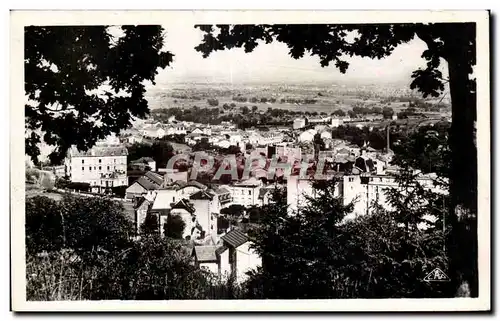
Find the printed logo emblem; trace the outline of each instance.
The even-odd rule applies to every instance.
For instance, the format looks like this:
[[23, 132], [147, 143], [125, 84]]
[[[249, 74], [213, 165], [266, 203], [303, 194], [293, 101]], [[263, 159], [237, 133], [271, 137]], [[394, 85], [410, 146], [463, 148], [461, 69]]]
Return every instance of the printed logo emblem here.
[[424, 281], [429, 282], [443, 282], [450, 281], [450, 279], [441, 269], [437, 268], [436, 268], [428, 274], [424, 279]]

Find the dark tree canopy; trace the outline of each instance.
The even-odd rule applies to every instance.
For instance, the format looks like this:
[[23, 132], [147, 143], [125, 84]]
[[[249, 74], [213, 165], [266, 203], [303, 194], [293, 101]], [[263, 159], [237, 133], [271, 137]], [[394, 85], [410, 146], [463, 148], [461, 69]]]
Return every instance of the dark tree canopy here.
[[[174, 56], [168, 52], [161, 52], [164, 39], [161, 26], [122, 26], [123, 37], [116, 38], [111, 35], [108, 26], [60, 27], [45, 27], [31, 26], [25, 28], [25, 92], [31, 101], [25, 105], [26, 129], [26, 152], [36, 164], [41, 149], [36, 145], [42, 141], [57, 148], [49, 157], [52, 161], [57, 162], [64, 158], [69, 147], [74, 144], [81, 150], [86, 150], [94, 145], [96, 141], [130, 126], [131, 116], [143, 118], [150, 112], [144, 95], [145, 91], [144, 81], [154, 81], [158, 68], [164, 68], [172, 62]], [[104, 95], [98, 95], [94, 92], [102, 87]]]
[[168, 237], [176, 239], [182, 239], [184, 231], [186, 225], [182, 218], [178, 215], [169, 215], [167, 219], [167, 221], [164, 225], [164, 233], [166, 237]]

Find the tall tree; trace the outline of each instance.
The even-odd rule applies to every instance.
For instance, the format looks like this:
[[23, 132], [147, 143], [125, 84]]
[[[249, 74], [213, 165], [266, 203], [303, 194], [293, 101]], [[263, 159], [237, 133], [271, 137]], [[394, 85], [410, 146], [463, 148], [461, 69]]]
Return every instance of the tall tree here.
[[[349, 64], [343, 57], [356, 56], [380, 59], [391, 54], [396, 47], [417, 37], [424, 41], [428, 48], [421, 54], [427, 61], [426, 68], [413, 71], [410, 88], [419, 90], [425, 98], [430, 95], [436, 97], [444, 90], [445, 83], [449, 82], [450, 94], [452, 102], [452, 126], [450, 136], [451, 158], [450, 193], [451, 197], [450, 216], [452, 230], [459, 232], [461, 223], [458, 218], [471, 217], [471, 223], [464, 226], [464, 231], [469, 231], [466, 238], [472, 243], [473, 255], [477, 255], [477, 230], [474, 226], [477, 215], [477, 153], [475, 142], [476, 100], [476, 82], [472, 75], [473, 67], [476, 63], [476, 23], [419, 23], [417, 24], [374, 24], [300, 25], [218, 25], [214, 28], [210, 25], [197, 25], [205, 33], [202, 43], [195, 48], [207, 58], [212, 51], [243, 47], [246, 53], [253, 51], [260, 42], [270, 43], [274, 41], [283, 42], [288, 46], [290, 55], [296, 59], [303, 57], [306, 52], [319, 57], [321, 66], [325, 67], [332, 63], [343, 73], [347, 71]], [[457, 288], [466, 282], [470, 288], [472, 297], [478, 295], [477, 263], [464, 264], [460, 259], [463, 254], [460, 248], [453, 245], [458, 242], [457, 233], [453, 232], [450, 237], [450, 270], [454, 273], [451, 278]], [[444, 79], [439, 69], [442, 58], [448, 65], [449, 80]], [[468, 215], [459, 214], [463, 212]]]
[[25, 28], [25, 92], [30, 101], [25, 106], [26, 128], [26, 152], [36, 163], [40, 154], [39, 144], [42, 140], [56, 149], [49, 156], [52, 162], [58, 162], [64, 158], [69, 147], [75, 145], [81, 150], [86, 150], [94, 145], [96, 141], [130, 126], [132, 117], [144, 118], [150, 111], [145, 96], [144, 80], [154, 82], [158, 68], [164, 68], [172, 62], [173, 56], [170, 52], [161, 52], [164, 40], [163, 30], [160, 26], [121, 26], [122, 37], [114, 37], [107, 26], [53, 26], [49, 27], [31, 26]]
[[186, 225], [182, 218], [178, 215], [176, 215], [170, 214], [167, 218], [167, 222], [165, 223], [163, 227], [165, 236], [168, 237], [176, 239], [182, 239], [183, 237], [184, 230]]

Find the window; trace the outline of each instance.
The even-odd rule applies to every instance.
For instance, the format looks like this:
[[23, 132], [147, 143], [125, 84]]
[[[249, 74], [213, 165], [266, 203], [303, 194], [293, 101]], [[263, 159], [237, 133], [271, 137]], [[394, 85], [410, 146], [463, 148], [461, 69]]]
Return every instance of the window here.
[[82, 164], [84, 164], [84, 160], [82, 158]]
[[175, 202], [175, 196], [173, 196], [173, 202]]
[[349, 177], [349, 182], [353, 182], [354, 180], [354, 178], [353, 177]]
[[103, 162], [101, 161], [103, 160], [99, 159], [99, 163]]
[[100, 167], [99, 165], [99, 171], [103, 170], [102, 169], [101, 165]]
[[116, 163], [116, 159], [112, 159], [114, 160], [114, 163]]
[[109, 171], [110, 170], [110, 166], [107, 166], [107, 170]]
[[248, 195], [251, 195], [251, 190], [249, 190], [248, 193]]
[[89, 166], [89, 171], [92, 171], [92, 166]]
[[84, 171], [84, 167], [82, 165], [82, 171]]

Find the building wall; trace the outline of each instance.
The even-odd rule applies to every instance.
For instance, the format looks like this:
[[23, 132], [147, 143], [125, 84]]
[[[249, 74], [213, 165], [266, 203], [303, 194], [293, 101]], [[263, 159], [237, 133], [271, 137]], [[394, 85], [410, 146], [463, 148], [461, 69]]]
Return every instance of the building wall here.
[[152, 161], [148, 162], [148, 165], [151, 169], [151, 171], [156, 171], [156, 163], [155, 161]]
[[246, 186], [230, 185], [229, 188], [231, 195], [233, 199], [232, 204], [238, 204], [244, 206], [249, 206], [258, 205], [259, 203], [258, 197], [259, 193], [259, 186]]
[[133, 183], [133, 184], [129, 186], [126, 190], [126, 198], [131, 199], [135, 197], [138, 197], [146, 193], [147, 193], [147, 191], [143, 186], [136, 182]]
[[190, 201], [191, 201], [195, 209], [195, 214], [197, 218], [198, 221], [202, 227], [204, 231], [208, 234], [210, 230], [210, 201], [208, 200], [195, 200], [191, 199]]
[[[347, 204], [357, 198], [352, 216], [367, 214], [372, 214], [371, 206], [375, 200], [377, 202], [387, 210], [391, 210], [393, 209], [388, 200], [386, 193], [389, 188], [397, 188], [398, 184], [393, 177], [384, 175], [373, 175], [369, 177], [367, 184], [361, 184], [361, 177], [356, 175], [352, 175], [348, 176], [344, 176], [343, 181], [344, 188], [343, 199], [344, 204]], [[448, 192], [438, 187], [434, 187], [431, 179], [421, 178], [417, 180], [423, 187], [433, 191], [434, 192], [444, 194]]]
[[[344, 206], [354, 201], [354, 209], [352, 213], [346, 216], [346, 219], [350, 219], [359, 215], [370, 214], [373, 202], [376, 201], [386, 209], [391, 211], [391, 207], [385, 194], [388, 188], [397, 188], [398, 186], [393, 177], [382, 175], [373, 175], [368, 178], [368, 184], [362, 184], [360, 175], [345, 175], [337, 186], [335, 194], [343, 199]], [[305, 195], [315, 197], [315, 192], [309, 180], [302, 180], [295, 176], [291, 176], [287, 184], [287, 201], [290, 211], [296, 210], [301, 205], [305, 205]], [[446, 193], [446, 191], [433, 186], [431, 179], [418, 179], [423, 186], [432, 190], [438, 193]]]
[[[127, 165], [127, 156], [105, 156], [101, 157], [95, 156], [78, 156], [74, 157], [70, 157], [66, 164], [68, 168], [67, 168], [71, 181], [76, 182], [84, 182], [88, 183], [92, 186], [105, 186], [105, 181], [109, 181], [112, 182], [113, 186], [122, 186], [127, 185], [127, 179], [126, 175]], [[105, 178], [101, 178], [101, 174], [110, 174], [117, 171], [120, 172], [115, 179]]]
[[175, 202], [179, 201], [180, 197], [175, 189], [161, 189], [156, 191], [157, 194], [153, 205], [152, 209], [166, 209], [171, 208], [171, 203], [175, 203]]
[[231, 267], [229, 263], [229, 249], [226, 249], [220, 256], [220, 273], [219, 275], [224, 278], [229, 277], [231, 272]]
[[237, 282], [240, 283], [245, 281], [248, 277], [245, 273], [258, 267], [262, 265], [262, 261], [259, 255], [252, 249], [250, 249], [251, 242], [247, 242], [236, 248], [237, 270]]
[[139, 233], [140, 231], [140, 227], [143, 223], [147, 215], [148, 211], [148, 204], [149, 203], [145, 202], [140, 207], [136, 209], [136, 232]]

